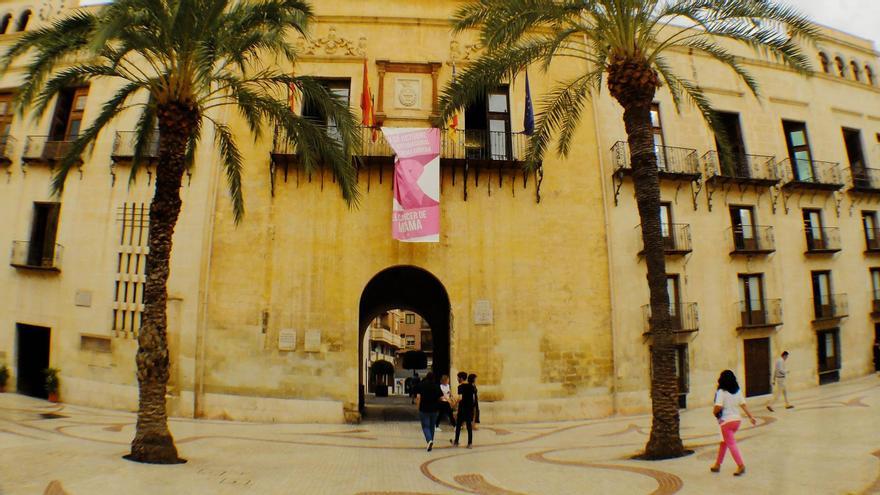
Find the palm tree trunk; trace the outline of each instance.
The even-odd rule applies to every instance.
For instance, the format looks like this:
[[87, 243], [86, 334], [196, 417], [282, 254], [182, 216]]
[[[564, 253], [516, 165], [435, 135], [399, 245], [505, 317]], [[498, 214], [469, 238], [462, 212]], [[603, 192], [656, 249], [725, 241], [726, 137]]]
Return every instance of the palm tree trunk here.
[[139, 346], [136, 357], [139, 388], [139, 407], [135, 437], [131, 444], [131, 453], [125, 457], [134, 461], [159, 464], [173, 464], [186, 461], [179, 458], [172, 436], [168, 428], [165, 396], [169, 373], [169, 355], [167, 341], [167, 283], [170, 271], [169, 263], [172, 247], [172, 238], [181, 207], [180, 189], [185, 168], [185, 155], [189, 136], [195, 127], [198, 117], [192, 105], [174, 102], [158, 107], [158, 115], [160, 143], [154, 196], [150, 205], [149, 226], [149, 251], [146, 262], [146, 279], [143, 296], [144, 310], [138, 338]]
[[652, 97], [629, 100], [624, 108], [624, 120], [630, 151], [636, 200], [640, 218], [650, 297], [651, 316], [650, 325], [653, 342], [651, 349], [651, 391], [653, 419], [650, 437], [645, 449], [645, 458], [660, 459], [682, 456], [684, 451], [679, 431], [678, 393], [675, 365], [675, 349], [669, 311], [664, 245], [660, 221], [660, 193], [659, 178], [650, 117]]

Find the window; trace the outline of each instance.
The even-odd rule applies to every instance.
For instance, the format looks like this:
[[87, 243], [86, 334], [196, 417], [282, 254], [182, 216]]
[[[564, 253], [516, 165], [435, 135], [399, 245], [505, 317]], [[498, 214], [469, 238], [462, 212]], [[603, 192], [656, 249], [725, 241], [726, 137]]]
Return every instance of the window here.
[[821, 210], [809, 209], [803, 209], [803, 219], [808, 251], [822, 250], [826, 248], [826, 245], [822, 220]]
[[855, 61], [851, 61], [850, 65], [853, 73], [853, 77], [855, 81], [861, 81], [861, 72], [859, 64]]
[[760, 326], [766, 324], [765, 300], [762, 274], [739, 274], [739, 290], [741, 319], [743, 327], [754, 326]]
[[27, 260], [27, 265], [33, 267], [53, 268], [57, 266], [55, 262], [57, 229], [59, 220], [60, 203], [54, 202], [35, 202]]
[[869, 85], [873, 86], [875, 85], [873, 69], [872, 71], [871, 67], [866, 65], [865, 68], [866, 81]]
[[0, 142], [5, 144], [6, 138], [9, 135], [12, 123], [13, 116], [12, 99], [13, 95], [9, 93], [0, 93]]
[[832, 318], [834, 314], [833, 309], [833, 298], [831, 292], [831, 275], [829, 271], [815, 271], [811, 273], [812, 279], [812, 283], [814, 314], [816, 320]]
[[819, 55], [820, 64], [823, 72], [825, 73], [829, 73], [830, 71], [830, 62], [827, 55], [823, 52], [820, 52]]
[[405, 320], [406, 324], [415, 324], [416, 316], [415, 314], [411, 313], [406, 313], [405, 316]]
[[873, 310], [876, 313], [880, 307], [880, 268], [871, 268], [870, 271], [872, 292]]
[[411, 349], [415, 348], [416, 340], [415, 341], [415, 336], [411, 335], [406, 335], [405, 340], [406, 338], [406, 348]]
[[32, 14], [31, 10], [26, 10], [22, 12], [18, 20], [17, 27], [16, 31], [20, 32], [24, 31], [27, 27]]
[[511, 135], [509, 93], [508, 85], [503, 85], [487, 92], [485, 97], [478, 99], [465, 108], [466, 144], [468, 158], [476, 159], [509, 160], [511, 156]]
[[11, 13], [7, 13], [2, 19], [2, 21], [0, 21], [0, 34], [6, 34], [9, 28], [10, 24], [12, 20], [12, 15]]
[[820, 385], [839, 381], [840, 359], [839, 329], [832, 329], [823, 331], [817, 332], [818, 363], [819, 381]]
[[874, 211], [863, 211], [862, 214], [864, 231], [866, 242], [866, 249], [869, 251], [880, 250], [880, 238], [878, 238], [878, 234], [877, 213]]
[[58, 98], [50, 129], [50, 141], [70, 141], [75, 139], [79, 134], [88, 94], [88, 87], [82, 87], [80, 88], [70, 88], [60, 92]]
[[[740, 122], [739, 114], [726, 112], [718, 112], [717, 116], [721, 127], [720, 130], [723, 134], [720, 140], [717, 132], [715, 137], [716, 147], [719, 154], [719, 159], [722, 171], [722, 175], [730, 177], [749, 177], [751, 176], [746, 158], [745, 147]], [[726, 147], [721, 145], [726, 143]]]
[[852, 172], [853, 186], [859, 188], [871, 188], [871, 178], [868, 173], [867, 167], [864, 156], [861, 139], [861, 135], [860, 130], [844, 128], [842, 130], [846, 150], [851, 171]]
[[667, 274], [667, 293], [669, 301], [669, 311], [671, 319], [671, 326], [673, 331], [682, 329], [680, 289], [680, 278], [678, 274]]
[[663, 134], [662, 122], [660, 112], [660, 105], [655, 103], [652, 106], [650, 114], [652, 129], [654, 146], [654, 150], [657, 157], [657, 163], [658, 167], [661, 171], [665, 171], [667, 168], [667, 162], [665, 152], [665, 142]]
[[794, 180], [802, 182], [815, 182], [813, 169], [811, 153], [805, 124], [801, 122], [787, 121], [783, 121], [783, 126], [786, 137], [787, 144]]
[[754, 210], [752, 206], [730, 206], [730, 212], [734, 243], [735, 249], [741, 251], [753, 251], [758, 249], [758, 242], [755, 231]]
[[837, 68], [838, 74], [841, 77], [846, 77], [846, 68], [845, 64], [841, 58], [840, 57], [836, 57], [835, 59], [835, 63]]
[[666, 249], [675, 249], [675, 242], [672, 225], [672, 207], [670, 202], [663, 202], [660, 206], [660, 220], [661, 234], [663, 238]]
[[125, 203], [118, 208], [117, 217], [119, 228], [119, 238], [116, 276], [114, 294], [112, 329], [116, 337], [136, 338], [141, 325], [143, 306], [143, 295], [148, 241], [149, 207], [146, 203]]
[[688, 344], [676, 344], [675, 363], [676, 375], [678, 387], [679, 408], [687, 408], [686, 399], [687, 394], [689, 391], [689, 369], [688, 348]]
[[[301, 116], [314, 120], [327, 127], [327, 132], [330, 137], [337, 141], [341, 141], [341, 137], [339, 133], [336, 129], [336, 123], [322, 112], [321, 107], [313, 101], [305, 99], [302, 104]], [[335, 97], [348, 105], [350, 101], [350, 79], [323, 79], [319, 82]]]

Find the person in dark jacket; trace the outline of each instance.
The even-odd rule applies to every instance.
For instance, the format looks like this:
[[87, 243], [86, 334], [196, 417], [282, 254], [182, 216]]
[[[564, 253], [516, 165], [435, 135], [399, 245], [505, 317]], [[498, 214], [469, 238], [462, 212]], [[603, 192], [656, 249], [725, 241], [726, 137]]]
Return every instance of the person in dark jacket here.
[[415, 399], [418, 409], [422, 429], [427, 445], [426, 450], [430, 452], [433, 448], [435, 427], [436, 428], [440, 400], [443, 394], [439, 384], [435, 382], [433, 372], [428, 372], [425, 377], [421, 381], [418, 387]]
[[462, 425], [466, 425], [468, 436], [467, 448], [472, 448], [473, 438], [473, 421], [475, 409], [476, 398], [475, 389], [473, 385], [467, 382], [468, 375], [464, 372], [460, 372], [457, 376], [459, 384], [457, 390], [458, 399], [457, 400], [458, 406], [455, 435], [452, 445], [456, 447], [459, 445], [459, 441]]

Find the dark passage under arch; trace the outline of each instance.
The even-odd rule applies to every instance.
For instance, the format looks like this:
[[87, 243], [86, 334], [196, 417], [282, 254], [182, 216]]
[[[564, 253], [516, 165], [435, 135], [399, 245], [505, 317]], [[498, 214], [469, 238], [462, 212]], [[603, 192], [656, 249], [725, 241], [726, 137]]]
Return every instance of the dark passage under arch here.
[[359, 373], [359, 406], [362, 413], [364, 409], [365, 379], [361, 363], [364, 355], [363, 342], [365, 333], [371, 321], [387, 311], [394, 309], [408, 310], [417, 313], [426, 320], [431, 329], [433, 341], [433, 359], [432, 370], [436, 374], [448, 374], [450, 367], [450, 301], [445, 288], [435, 276], [426, 270], [413, 266], [394, 266], [381, 271], [370, 280], [364, 289], [360, 301], [358, 345]]

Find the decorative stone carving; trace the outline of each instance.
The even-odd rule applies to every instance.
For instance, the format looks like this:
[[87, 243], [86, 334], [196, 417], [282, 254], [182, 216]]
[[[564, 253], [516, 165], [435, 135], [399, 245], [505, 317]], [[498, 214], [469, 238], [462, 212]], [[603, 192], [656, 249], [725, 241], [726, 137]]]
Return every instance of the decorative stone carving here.
[[421, 107], [421, 80], [412, 78], [398, 78], [395, 82], [395, 106], [401, 108], [416, 109]]
[[477, 53], [483, 49], [482, 43], [466, 44], [462, 46], [461, 43], [456, 40], [452, 40], [450, 43], [449, 59], [451, 63], [467, 62], [473, 59]]
[[56, 17], [62, 13], [64, 6], [64, 0], [43, 0], [38, 13], [39, 18], [44, 21], [48, 21]]
[[328, 34], [324, 37], [312, 39], [302, 38], [298, 40], [296, 45], [297, 51], [300, 55], [310, 55], [349, 56], [364, 57], [366, 53], [366, 37], [360, 37], [356, 43], [350, 39], [339, 36], [335, 27], [330, 27]]

